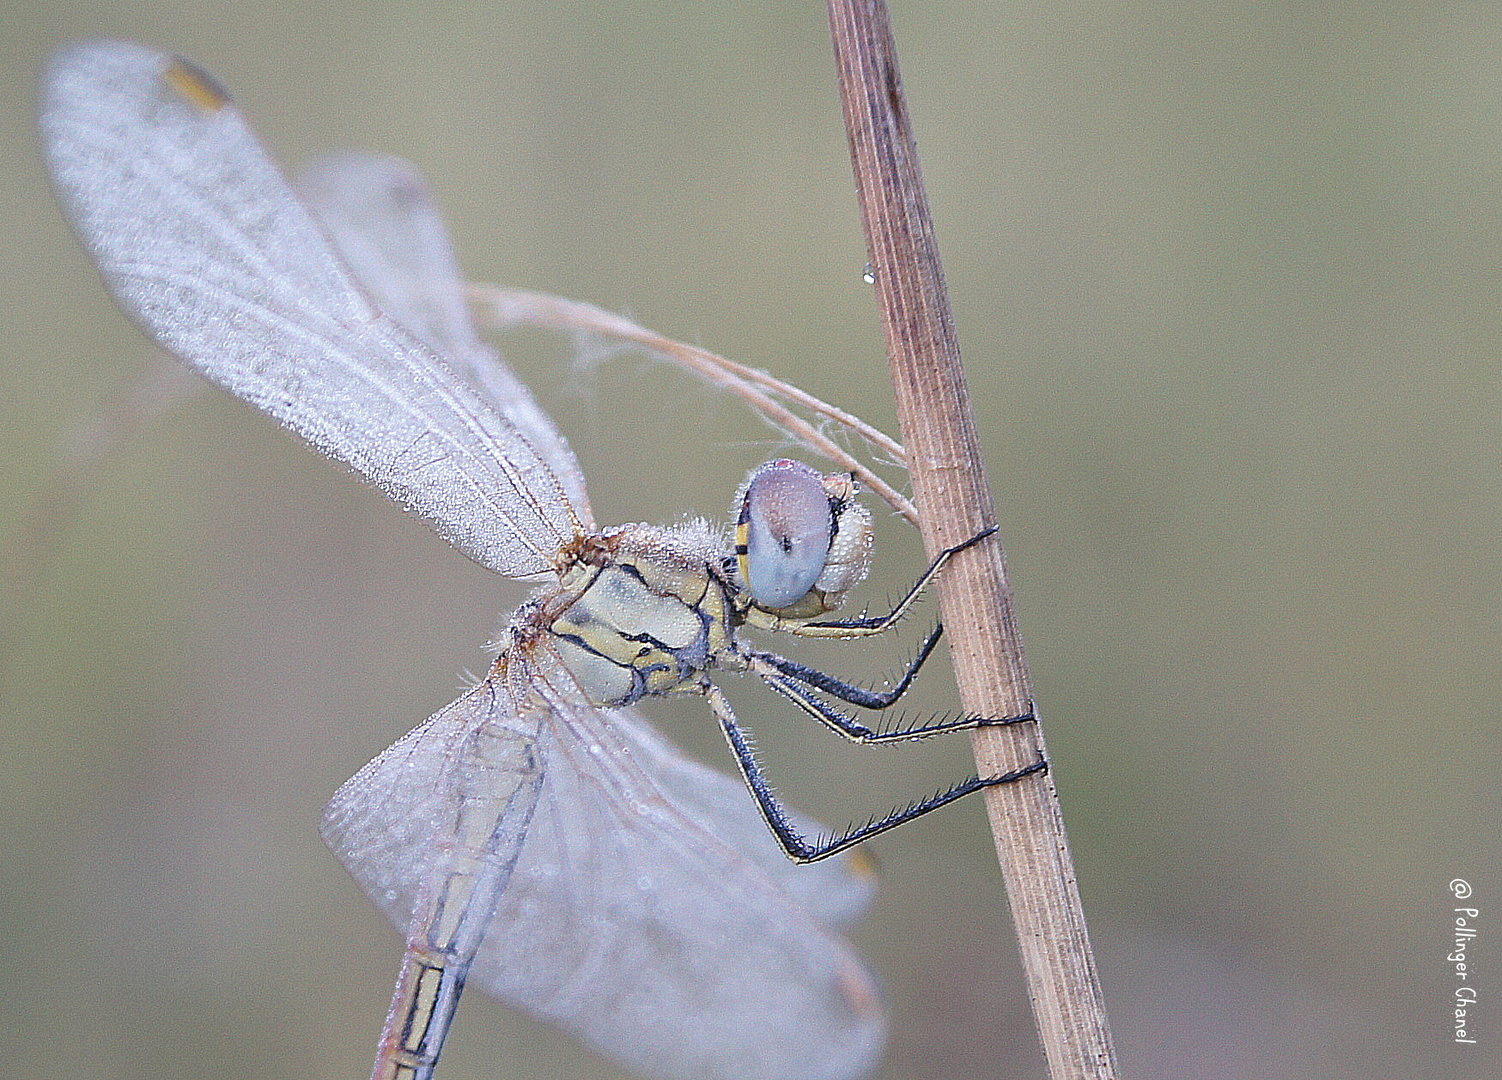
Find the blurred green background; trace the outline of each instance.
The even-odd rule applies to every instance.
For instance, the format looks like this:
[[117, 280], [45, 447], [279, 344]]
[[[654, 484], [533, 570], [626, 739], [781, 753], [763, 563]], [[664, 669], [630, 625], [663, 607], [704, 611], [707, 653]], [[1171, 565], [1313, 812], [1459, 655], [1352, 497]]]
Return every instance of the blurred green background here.
[[[1485, 4], [1034, 4], [899, 2], [894, 23], [1032, 664], [1126, 1076], [1201, 1078], [1495, 1077], [1502, 1068], [1502, 875], [1499, 858], [1502, 547], [1502, 10]], [[6, 576], [0, 623], [0, 1016], [11, 1074], [59, 1077], [363, 1077], [396, 970], [398, 939], [317, 840], [320, 805], [366, 759], [450, 698], [522, 591], [469, 563], [405, 515], [225, 395], [168, 381], [151, 347], [115, 310], [47, 193], [32, 126], [35, 74], [47, 50], [68, 38], [121, 35], [185, 53], [225, 82], [282, 163], [347, 145], [407, 155], [431, 178], [471, 277], [586, 299], [783, 376], [886, 427], [894, 426], [820, 4], [191, 3], [6, 4], [0, 47], [0, 533]], [[873, 844], [887, 884], [856, 938], [888, 986], [894, 1023], [884, 1079], [1044, 1075], [979, 803], [918, 822]], [[788, 448], [733, 402], [632, 358], [578, 373], [557, 343], [525, 339], [509, 355], [579, 451], [602, 522], [721, 514], [745, 469]], [[965, 741], [874, 753], [841, 746], [766, 697], [737, 697], [794, 801], [836, 824], [961, 776], [969, 766]], [[587, 1052], [475, 994], [465, 1002], [440, 1077], [619, 1076]], [[1470, 881], [1480, 913], [1478, 1046], [1451, 1043], [1450, 880]], [[910, 529], [883, 518], [871, 603], [900, 591], [922, 561]], [[896, 646], [794, 651], [843, 673], [879, 679], [904, 653]], [[677, 742], [722, 765], [726, 754], [706, 713], [653, 707]], [[937, 672], [914, 695], [916, 713], [953, 708], [953, 684]]]

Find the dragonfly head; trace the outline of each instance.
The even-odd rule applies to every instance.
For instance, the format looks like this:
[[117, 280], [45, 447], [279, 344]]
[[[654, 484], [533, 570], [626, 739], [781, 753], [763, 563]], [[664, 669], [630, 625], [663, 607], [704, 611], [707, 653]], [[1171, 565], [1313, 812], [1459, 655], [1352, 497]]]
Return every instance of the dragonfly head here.
[[799, 462], [781, 459], [765, 463], [752, 472], [735, 497], [735, 554], [740, 577], [755, 606], [787, 618], [811, 618], [838, 608], [851, 588], [867, 576], [873, 531], [870, 513], [855, 500], [860, 488], [850, 474], [823, 475]]

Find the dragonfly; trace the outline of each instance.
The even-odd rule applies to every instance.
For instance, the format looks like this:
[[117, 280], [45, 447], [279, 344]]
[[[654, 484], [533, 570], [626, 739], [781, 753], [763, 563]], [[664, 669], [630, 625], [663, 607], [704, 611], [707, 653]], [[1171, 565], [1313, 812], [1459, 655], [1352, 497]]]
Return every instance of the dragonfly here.
[[[826, 619], [868, 573], [873, 528], [851, 477], [780, 458], [755, 470], [736, 496], [733, 536], [701, 519], [669, 527], [595, 525], [581, 470], [565, 438], [473, 326], [443, 222], [419, 177], [402, 161], [371, 155], [340, 155], [314, 164], [293, 191], [218, 83], [189, 62], [143, 46], [101, 40], [62, 49], [45, 72], [40, 122], [54, 188], [121, 307], [172, 354], [372, 482], [483, 567], [542, 587], [513, 614], [484, 678], [361, 769], [327, 804], [320, 831], [335, 854], [405, 937], [404, 955], [373, 1071], [374, 1080], [425, 1080], [432, 1074], [466, 983], [552, 1022], [633, 1071], [666, 1078], [853, 1080], [875, 1068], [885, 1041], [885, 1015], [875, 980], [836, 929], [862, 912], [873, 886], [851, 845], [976, 790], [1043, 770], [1043, 761], [1015, 773], [970, 780], [839, 834], [827, 834], [777, 799], [713, 671], [751, 673], [801, 711], [857, 742], [886, 742], [1032, 718], [954, 719], [883, 731], [851, 712], [895, 703], [941, 637], [936, 625], [901, 678], [880, 692], [849, 683], [748, 643], [746, 629], [828, 638], [868, 637], [893, 627], [957, 548], [941, 555], [888, 615]], [[644, 697], [700, 695], [722, 726], [741, 780], [689, 760], [657, 734], [634, 706]]]

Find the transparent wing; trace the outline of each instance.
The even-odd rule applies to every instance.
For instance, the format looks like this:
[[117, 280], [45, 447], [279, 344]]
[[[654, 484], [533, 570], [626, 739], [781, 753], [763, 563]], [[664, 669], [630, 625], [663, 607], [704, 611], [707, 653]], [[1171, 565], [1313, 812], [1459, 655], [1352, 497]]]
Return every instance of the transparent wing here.
[[[626, 743], [639, 768], [650, 776], [660, 791], [690, 820], [712, 824], [712, 830], [721, 841], [753, 858], [775, 882], [792, 894], [801, 905], [821, 921], [838, 927], [852, 923], [866, 911], [876, 891], [876, 874], [867, 857], [858, 849], [847, 855], [800, 865], [790, 860], [767, 827], [744, 781], [690, 759], [665, 740], [636, 709], [618, 709], [607, 712], [611, 729]], [[789, 813], [799, 831], [806, 835], [822, 835], [827, 830], [805, 815]]]
[[513, 423], [491, 407], [425, 343], [371, 306], [222, 90], [188, 63], [135, 45], [97, 41], [65, 49], [54, 57], [44, 80], [41, 126], [52, 176], [64, 205], [120, 304], [164, 346], [207, 376], [282, 422], [325, 453], [351, 466], [433, 524], [438, 532], [479, 563], [512, 577], [551, 570], [560, 547], [583, 529], [551, 470]]
[[354, 275], [381, 310], [439, 352], [456, 372], [463, 376], [523, 434], [553, 471], [588, 529], [594, 529], [583, 476], [570, 446], [495, 350], [480, 340], [468, 310], [461, 273], [441, 216], [423, 179], [410, 163], [391, 156], [346, 151], [316, 159], [299, 172], [294, 185]]
[[[399, 915], [398, 926], [406, 931], [419, 894], [453, 870], [463, 857], [461, 848], [482, 849], [497, 863], [508, 863], [513, 852], [495, 850], [488, 840], [475, 841], [476, 833], [487, 832], [483, 823], [487, 810], [496, 821], [507, 814], [530, 820], [530, 807], [504, 810], [526, 782], [540, 774], [534, 751], [540, 717], [535, 711], [522, 717], [489, 681], [473, 689], [405, 735], [346, 782], [325, 807], [320, 830], [326, 842], [383, 909]], [[519, 849], [523, 836], [511, 830], [512, 841]]]
[[[455, 1015], [470, 966], [489, 929], [513, 871], [537, 803], [543, 777], [534, 750], [536, 731], [506, 700], [498, 700], [499, 686], [489, 682], [473, 689], [392, 746], [343, 785], [326, 807], [321, 830], [328, 844], [405, 933], [406, 944], [372, 1076], [430, 1080]], [[541, 716], [533, 709], [529, 717], [534, 726]]]
[[[525, 743], [541, 779], [536, 808], [491, 922], [469, 972], [469, 983], [562, 1027], [602, 1052], [647, 1075], [698, 1080], [854, 1080], [875, 1065], [883, 1042], [884, 1022], [878, 992], [855, 953], [787, 889], [794, 868], [740, 850], [741, 814], [755, 819], [744, 799], [732, 801], [633, 718], [585, 706], [564, 671], [547, 680], [532, 676], [533, 719], [514, 715], [505, 726], [536, 734]], [[451, 706], [369, 765], [336, 795], [325, 820], [325, 838], [372, 897], [405, 930], [423, 885], [444, 872], [433, 860], [433, 827], [446, 821], [442, 808], [467, 784], [455, 749], [465, 746], [464, 728], [495, 721]], [[472, 695], [460, 701], [505, 702], [503, 694]], [[849, 910], [848, 896], [830, 907]]]

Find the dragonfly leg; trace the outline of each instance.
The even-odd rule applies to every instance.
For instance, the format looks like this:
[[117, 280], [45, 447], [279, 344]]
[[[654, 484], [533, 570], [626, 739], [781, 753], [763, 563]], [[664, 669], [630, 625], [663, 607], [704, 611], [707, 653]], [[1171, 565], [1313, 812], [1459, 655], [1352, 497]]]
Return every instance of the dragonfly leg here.
[[871, 818], [865, 824], [811, 839], [800, 832], [768, 782], [749, 740], [722, 691], [707, 681], [699, 684], [719, 722], [745, 781], [770, 829], [788, 856], [796, 862], [813, 862], [832, 855], [983, 788], [1016, 781], [1047, 770], [1047, 761], [1041, 757], [1032, 764], [999, 776], [982, 778], [975, 776], [929, 797]]
[[916, 600], [932, 582], [950, 558], [991, 536], [997, 531], [994, 525], [959, 544], [941, 551], [903, 598], [887, 614], [876, 616], [863, 615], [852, 619], [801, 623], [778, 620], [772, 629], [783, 630], [799, 636], [814, 637], [850, 638], [872, 636], [886, 632], [903, 618]]
[[[751, 658], [751, 667], [770, 688], [790, 700], [808, 715], [843, 736], [859, 743], [878, 745], [906, 742], [952, 732], [992, 726], [1005, 726], [1033, 721], [1035, 717], [1031, 710], [1020, 715], [1000, 718], [966, 716], [936, 719], [926, 722], [883, 729], [874, 728], [820, 698], [812, 691], [821, 690], [851, 704], [875, 710], [889, 707], [906, 687], [906, 678], [894, 694], [878, 693], [844, 683], [820, 672], [813, 671], [779, 657], [757, 657]], [[767, 661], [782, 660], [792, 671]], [[818, 680], [804, 677], [806, 675], [818, 676]]]
[[943, 632], [942, 624], [935, 624], [899, 679], [885, 690], [875, 690], [853, 684], [776, 654], [758, 651], [747, 653], [752, 670], [771, 681], [774, 672], [807, 686], [820, 690], [847, 703], [863, 708], [878, 710], [887, 708], [905, 693], [912, 681], [934, 650]]

